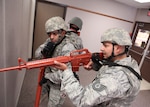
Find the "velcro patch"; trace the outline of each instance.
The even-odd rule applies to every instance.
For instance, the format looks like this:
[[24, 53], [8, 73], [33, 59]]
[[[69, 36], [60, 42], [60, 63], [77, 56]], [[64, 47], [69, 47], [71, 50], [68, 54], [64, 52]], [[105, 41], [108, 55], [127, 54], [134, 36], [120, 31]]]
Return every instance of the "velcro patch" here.
[[101, 84], [100, 85], [100, 81], [95, 81], [92, 86], [95, 91], [102, 91], [106, 89], [106, 86], [105, 86]]

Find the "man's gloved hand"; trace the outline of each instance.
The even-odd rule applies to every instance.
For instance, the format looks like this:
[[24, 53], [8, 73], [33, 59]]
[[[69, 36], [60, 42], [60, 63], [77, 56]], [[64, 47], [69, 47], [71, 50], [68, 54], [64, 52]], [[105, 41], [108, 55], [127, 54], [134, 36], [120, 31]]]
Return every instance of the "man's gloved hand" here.
[[48, 79], [47, 79], [43, 76], [40, 82], [39, 83], [40, 87], [41, 86], [46, 83], [47, 83]]
[[102, 66], [102, 62], [101, 62], [103, 59], [103, 54], [101, 53], [92, 53], [92, 57], [91, 58], [93, 63], [92, 66], [93, 70], [98, 71]]
[[48, 42], [48, 43], [41, 52], [44, 57], [47, 58], [51, 58], [54, 50], [55, 48], [55, 44], [52, 42]]

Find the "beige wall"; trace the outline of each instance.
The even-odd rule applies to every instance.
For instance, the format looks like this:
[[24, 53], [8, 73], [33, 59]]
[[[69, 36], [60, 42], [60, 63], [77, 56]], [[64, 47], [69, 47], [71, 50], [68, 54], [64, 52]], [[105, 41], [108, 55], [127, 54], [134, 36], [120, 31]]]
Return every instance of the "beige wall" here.
[[147, 15], [147, 14], [149, 10], [147, 9], [138, 9], [136, 17], [135, 21], [136, 20], [137, 21], [150, 23], [150, 16]]
[[[13, 66], [18, 65], [17, 59], [19, 58], [17, 57], [21, 57], [26, 60], [27, 60], [28, 56], [28, 48], [29, 42], [28, 44], [29, 38], [29, 33], [30, 25], [29, 27], [30, 5], [30, 0], [5, 0], [1, 0], [0, 3], [0, 42], [1, 55], [0, 60], [0, 68], [5, 67]], [[0, 107], [15, 107], [17, 104], [24, 76], [25, 73], [23, 69], [22, 72], [18, 72], [16, 69], [15, 71], [11, 71], [2, 73], [0, 73], [0, 83], [1, 87], [0, 92]]]

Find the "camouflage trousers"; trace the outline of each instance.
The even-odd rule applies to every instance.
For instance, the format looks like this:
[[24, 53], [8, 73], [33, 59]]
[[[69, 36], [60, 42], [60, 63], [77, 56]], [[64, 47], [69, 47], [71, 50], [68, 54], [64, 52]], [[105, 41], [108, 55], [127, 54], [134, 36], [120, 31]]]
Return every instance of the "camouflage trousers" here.
[[50, 82], [48, 82], [48, 84], [50, 87], [49, 94], [48, 103], [48, 107], [62, 107], [63, 104], [65, 100], [66, 96], [65, 94], [64, 96], [64, 93], [60, 91], [61, 86]]

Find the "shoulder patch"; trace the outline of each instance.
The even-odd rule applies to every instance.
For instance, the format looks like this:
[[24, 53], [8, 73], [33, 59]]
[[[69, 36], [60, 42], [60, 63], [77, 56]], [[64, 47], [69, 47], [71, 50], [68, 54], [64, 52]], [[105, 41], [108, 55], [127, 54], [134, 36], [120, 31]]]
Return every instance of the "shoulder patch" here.
[[95, 81], [92, 86], [95, 91], [102, 91], [106, 89], [106, 86], [103, 85], [99, 82], [101, 81]]

